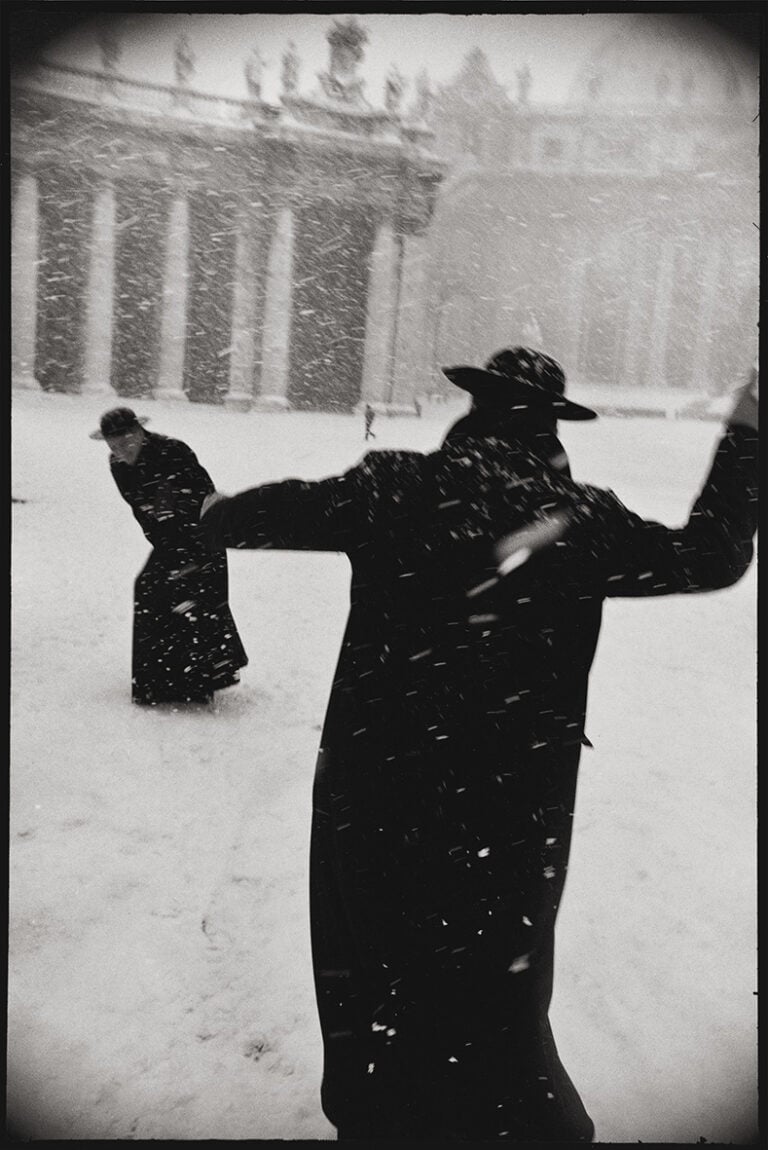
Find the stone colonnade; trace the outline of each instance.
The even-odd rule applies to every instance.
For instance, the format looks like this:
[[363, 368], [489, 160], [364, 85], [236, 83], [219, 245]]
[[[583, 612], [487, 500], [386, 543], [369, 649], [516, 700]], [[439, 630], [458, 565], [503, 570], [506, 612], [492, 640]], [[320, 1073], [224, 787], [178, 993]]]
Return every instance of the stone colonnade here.
[[[231, 266], [231, 298], [226, 319], [228, 332], [211, 332], [227, 361], [226, 386], [219, 398], [234, 408], [289, 409], [291, 333], [296, 267], [296, 236], [302, 207], [278, 202], [269, 212], [237, 206], [233, 216], [234, 239]], [[422, 307], [422, 238], [398, 235], [391, 217], [379, 212], [369, 264], [362, 376], [358, 400], [386, 404], [409, 403], [421, 348], [416, 317]], [[120, 188], [105, 180], [92, 192], [84, 299], [82, 303], [81, 367], [66, 388], [84, 394], [116, 396], [113, 387], [119, 263], [119, 231], [136, 223], [136, 218], [120, 220]], [[162, 202], [163, 249], [153, 254], [161, 264], [157, 352], [152, 361], [152, 395], [162, 399], [189, 398], [184, 376], [195, 370], [187, 361], [192, 280], [195, 256], [191, 226], [190, 189], [179, 187]], [[12, 211], [12, 375], [14, 386], [40, 387], [35, 368], [39, 353], [38, 313], [41, 239], [40, 178], [35, 172], [24, 172], [15, 184]], [[416, 363], [410, 364], [406, 340], [416, 339]]]
[[[601, 317], [585, 288], [585, 246], [571, 264], [568, 285], [567, 331], [569, 336], [567, 360], [584, 380], [652, 389], [689, 389], [701, 394], [717, 394], [732, 385], [729, 378], [722, 378], [722, 354], [717, 354], [718, 333], [727, 310], [739, 309], [748, 280], [735, 274], [731, 259], [733, 245], [727, 235], [710, 233], [696, 250], [680, 242], [671, 231], [656, 234], [647, 220], [628, 230], [620, 302], [619, 332], [607, 376], [600, 378], [585, 346], [585, 334], [590, 324], [601, 322]], [[750, 356], [749, 337], [750, 319], [747, 308], [741, 324], [726, 334], [736, 359]], [[742, 347], [738, 341], [745, 335], [747, 346]]]
[[[743, 178], [735, 190], [719, 180], [685, 180], [676, 175], [676, 196], [664, 181], [629, 174], [621, 181], [594, 173], [546, 173], [519, 171], [504, 177], [481, 171], [467, 174], [443, 187], [432, 230], [431, 298], [436, 301], [432, 337], [435, 389], [446, 391], [437, 367], [444, 362], [482, 362], [496, 348], [526, 341], [526, 316], [532, 311], [542, 331], [542, 348], [559, 360], [574, 383], [657, 392], [689, 391], [697, 396], [719, 395], [731, 388], [738, 363], [750, 361], [756, 349], [758, 263], [748, 184]], [[485, 203], [486, 233], [471, 225], [467, 203]]]
[[701, 393], [718, 392], [722, 387], [713, 358], [713, 332], [727, 269], [724, 260], [727, 244], [725, 237], [711, 233], [702, 249], [686, 253], [694, 268], [683, 269], [680, 265], [682, 248], [671, 232], [656, 233], [650, 221], [640, 221], [624, 230], [620, 292], [616, 302], [615, 328], [605, 360], [597, 364], [589, 344], [590, 327], [608, 324], [592, 291], [588, 272], [600, 279], [600, 245], [581, 232], [575, 236], [564, 282], [563, 311], [564, 322], [558, 351], [574, 376], [585, 381], [657, 389], [686, 389]]

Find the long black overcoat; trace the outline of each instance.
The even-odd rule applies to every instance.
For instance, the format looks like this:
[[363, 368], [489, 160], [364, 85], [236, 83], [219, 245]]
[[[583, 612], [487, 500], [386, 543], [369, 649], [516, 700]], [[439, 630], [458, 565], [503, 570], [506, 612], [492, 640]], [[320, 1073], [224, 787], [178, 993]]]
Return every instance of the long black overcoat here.
[[215, 489], [211, 478], [186, 443], [147, 431], [135, 464], [122, 463], [110, 454], [110, 469], [118, 487], [153, 548], [135, 583], [132, 660], [132, 698], [144, 704], [201, 701], [211, 698], [213, 691], [235, 682], [238, 670], [248, 661], [228, 604], [228, 572], [226, 550], [211, 547], [198, 522], [203, 498]]
[[[351, 607], [322, 734], [315, 781], [311, 852], [311, 927], [317, 998], [325, 1050], [322, 1106], [341, 1136], [589, 1141], [593, 1126], [557, 1054], [547, 1016], [552, 987], [554, 925], [566, 873], [590, 670], [605, 596], [647, 596], [721, 588], [739, 579], [750, 562], [755, 524], [756, 436], [740, 426], [726, 432], [686, 527], [674, 529], [639, 519], [611, 493], [574, 482], [521, 444], [452, 436], [433, 454], [374, 451], [344, 475], [315, 482], [291, 480], [256, 488], [215, 504], [202, 520], [212, 539], [228, 547], [344, 550], [352, 564]], [[524, 532], [502, 550], [515, 556], [500, 574], [497, 541]], [[530, 527], [540, 527], [550, 546], [536, 551]]]

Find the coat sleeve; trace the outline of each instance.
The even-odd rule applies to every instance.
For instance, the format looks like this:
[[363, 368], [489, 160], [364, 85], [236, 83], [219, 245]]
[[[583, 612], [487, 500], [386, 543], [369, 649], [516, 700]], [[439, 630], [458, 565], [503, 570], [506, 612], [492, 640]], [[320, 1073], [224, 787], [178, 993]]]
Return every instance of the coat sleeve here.
[[200, 463], [191, 448], [179, 441], [173, 441], [166, 446], [162, 475], [155, 493], [153, 512], [153, 533], [162, 545], [181, 547], [192, 544], [199, 545], [203, 538], [199, 525], [200, 508], [204, 498], [214, 490], [214, 485], [208, 473]]
[[716, 449], [708, 476], [692, 508], [687, 523], [682, 528], [669, 528], [661, 524], [643, 519], [627, 510], [613, 494], [594, 524], [590, 543], [593, 557], [598, 557], [603, 593], [609, 597], [639, 597], [715, 590], [732, 585], [747, 572], [753, 553], [753, 537], [757, 529], [758, 435], [746, 426], [735, 425], [728, 428]]
[[360, 484], [356, 482], [354, 472], [314, 482], [292, 479], [253, 488], [214, 503], [203, 516], [201, 526], [210, 546], [231, 548], [333, 551], [347, 551], [358, 535], [359, 519]]
[[127, 471], [111, 462], [112, 473], [121, 493], [129, 504], [147, 539], [153, 546], [166, 550], [204, 550], [208, 548], [199, 525], [200, 507], [205, 496], [214, 490], [214, 485], [209, 475], [190, 448], [180, 441], [169, 440], [164, 443], [151, 471], [143, 483], [136, 486], [125, 482]]

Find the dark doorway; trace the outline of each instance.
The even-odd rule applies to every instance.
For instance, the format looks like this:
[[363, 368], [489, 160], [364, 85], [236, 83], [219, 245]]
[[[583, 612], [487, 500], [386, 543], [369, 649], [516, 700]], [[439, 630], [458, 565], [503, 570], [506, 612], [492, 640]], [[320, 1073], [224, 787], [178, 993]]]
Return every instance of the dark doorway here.
[[154, 186], [137, 181], [118, 185], [116, 192], [115, 282], [111, 380], [113, 389], [119, 396], [132, 397], [151, 395], [157, 382], [163, 293], [163, 266], [167, 225], [167, 208], [165, 199]]
[[35, 373], [44, 390], [76, 393], [80, 390], [84, 364], [86, 299], [88, 271], [89, 234], [91, 225], [93, 201], [91, 190], [65, 172], [50, 171], [41, 178], [39, 203], [40, 225], [35, 364]]
[[361, 395], [364, 352], [369, 260], [374, 240], [374, 223], [364, 210], [322, 200], [302, 210], [298, 218], [294, 269], [294, 296], [291, 334], [288, 400], [294, 408], [349, 412], [355, 407]]
[[218, 193], [208, 190], [190, 196], [190, 270], [183, 388], [192, 402], [221, 403], [228, 392], [232, 335], [232, 314], [234, 283], [235, 233], [233, 205]]

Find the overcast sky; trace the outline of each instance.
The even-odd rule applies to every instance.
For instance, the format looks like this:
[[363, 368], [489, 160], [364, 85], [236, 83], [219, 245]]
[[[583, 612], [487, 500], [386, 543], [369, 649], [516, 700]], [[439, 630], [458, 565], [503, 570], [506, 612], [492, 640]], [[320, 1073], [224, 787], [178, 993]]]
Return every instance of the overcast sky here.
[[[360, 74], [366, 81], [365, 95], [373, 105], [381, 105], [385, 74], [394, 61], [408, 81], [425, 68], [435, 84], [446, 82], [457, 73], [465, 56], [475, 45], [485, 51], [495, 76], [513, 98], [517, 91], [516, 71], [526, 63], [533, 73], [531, 99], [535, 104], [564, 102], [578, 72], [600, 45], [631, 20], [641, 19], [664, 36], [664, 23], [681, 17], [635, 12], [629, 4], [627, 12], [507, 14], [450, 14], [435, 12], [361, 13], [359, 17], [369, 36]], [[173, 40], [182, 31], [187, 33], [198, 61], [193, 86], [201, 90], [241, 98], [247, 95], [242, 64], [255, 46], [266, 60], [262, 95], [269, 100], [278, 99], [281, 56], [289, 40], [294, 41], [302, 62], [300, 89], [303, 95], [315, 88], [317, 73], [328, 68], [327, 33], [334, 15], [298, 12], [237, 14], [215, 10], [154, 15], [136, 10], [124, 16], [109, 15], [109, 24], [125, 46], [119, 69], [126, 75], [168, 84], [173, 81]], [[46, 45], [46, 58], [98, 68], [99, 56], [92, 25], [85, 21], [64, 37]], [[694, 15], [690, 19], [693, 36], [701, 18]], [[740, 50], [736, 41], [727, 41], [727, 49]], [[413, 94], [412, 86], [406, 94], [406, 103]]]

